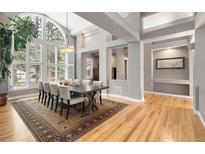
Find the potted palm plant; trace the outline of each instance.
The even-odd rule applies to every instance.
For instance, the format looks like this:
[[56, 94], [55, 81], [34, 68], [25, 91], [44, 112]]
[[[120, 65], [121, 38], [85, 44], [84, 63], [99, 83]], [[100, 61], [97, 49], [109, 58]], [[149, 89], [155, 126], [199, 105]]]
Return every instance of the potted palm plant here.
[[10, 76], [10, 72], [9, 67], [12, 64], [13, 60], [13, 52], [16, 52], [24, 50], [26, 48], [26, 44], [38, 36], [38, 30], [36, 26], [30, 17], [16, 17], [14, 18], [9, 18], [10, 21], [9, 24], [4, 25], [3, 23], [0, 23], [0, 105], [2, 105], [6, 104], [7, 100], [8, 88], [8, 77]]

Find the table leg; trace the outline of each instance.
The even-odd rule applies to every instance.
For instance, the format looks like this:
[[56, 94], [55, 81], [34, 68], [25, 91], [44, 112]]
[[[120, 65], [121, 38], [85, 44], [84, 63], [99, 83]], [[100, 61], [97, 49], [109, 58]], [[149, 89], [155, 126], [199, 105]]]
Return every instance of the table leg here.
[[[91, 110], [86, 113], [85, 111], [84, 114], [81, 116], [84, 116], [90, 113], [95, 112], [93, 111], [98, 110], [98, 107], [97, 107], [95, 98], [96, 92], [91, 92], [93, 93], [86, 94], [85, 97], [87, 97], [89, 102], [88, 106], [87, 107], [87, 108], [91, 108]], [[93, 109], [95, 108], [95, 110]]]

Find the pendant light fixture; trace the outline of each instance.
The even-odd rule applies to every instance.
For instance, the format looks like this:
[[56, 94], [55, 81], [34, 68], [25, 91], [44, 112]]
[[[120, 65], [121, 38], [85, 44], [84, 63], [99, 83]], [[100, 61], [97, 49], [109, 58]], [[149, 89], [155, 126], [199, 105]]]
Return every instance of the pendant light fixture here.
[[68, 12], [66, 12], [66, 46], [63, 47], [59, 50], [64, 53], [73, 52], [75, 51], [75, 47], [74, 46], [69, 44], [69, 36], [68, 21]]

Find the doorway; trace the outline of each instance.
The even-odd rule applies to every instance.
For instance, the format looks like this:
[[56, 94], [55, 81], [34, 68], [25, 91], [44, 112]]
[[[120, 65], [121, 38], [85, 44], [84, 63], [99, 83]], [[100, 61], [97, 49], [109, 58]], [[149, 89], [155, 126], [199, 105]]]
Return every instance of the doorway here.
[[82, 79], [92, 80], [99, 81], [99, 51], [97, 50], [93, 51], [89, 51], [82, 53], [81, 58], [81, 65], [82, 71], [81, 69], [82, 75]]

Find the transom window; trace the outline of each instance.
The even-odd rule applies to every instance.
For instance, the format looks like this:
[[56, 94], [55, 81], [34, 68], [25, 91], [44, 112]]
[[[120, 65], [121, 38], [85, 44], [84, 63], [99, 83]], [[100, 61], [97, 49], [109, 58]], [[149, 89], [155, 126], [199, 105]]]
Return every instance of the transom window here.
[[[64, 45], [65, 40], [65, 36], [63, 32], [59, 26], [46, 17], [35, 15], [30, 16], [32, 20], [35, 24], [38, 30], [38, 38], [31, 41], [33, 42], [27, 44], [27, 48], [23, 51], [16, 51], [13, 53], [14, 57], [14, 60], [11, 66], [11, 72], [10, 89], [35, 88], [39, 80], [48, 81], [54, 81], [73, 78], [74, 76], [74, 53], [61, 53], [59, 49]], [[44, 28], [43, 25], [47, 25]]]
[[62, 42], [64, 41], [64, 37], [63, 34], [55, 24], [48, 20], [46, 24], [46, 39], [50, 41]]
[[42, 21], [42, 17], [40, 16], [31, 16], [32, 21], [33, 21], [36, 26], [38, 30], [38, 38], [41, 38], [42, 40], [43, 34], [43, 30]]

